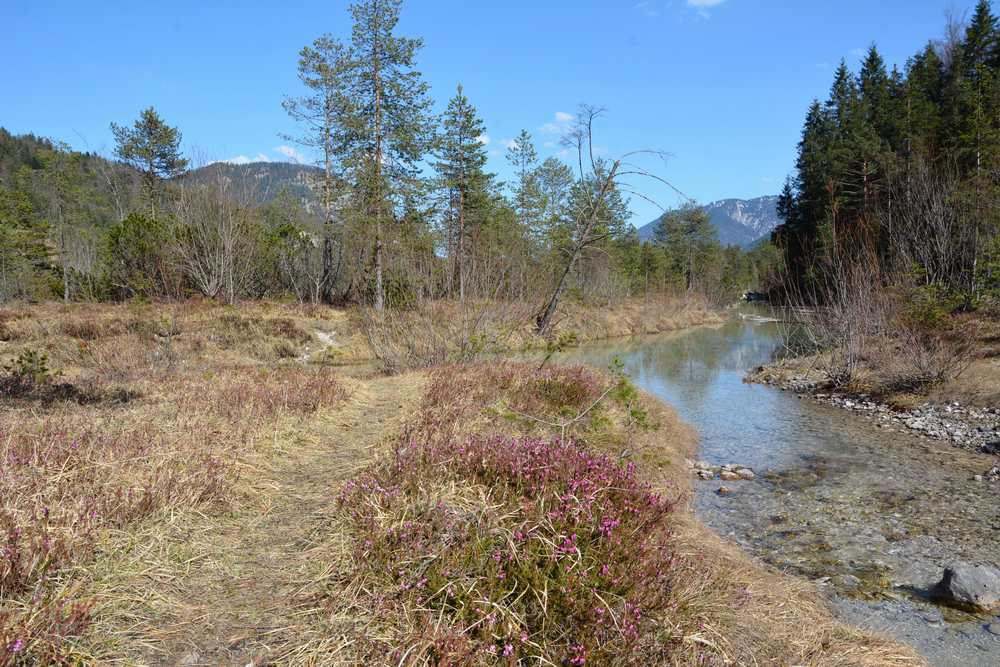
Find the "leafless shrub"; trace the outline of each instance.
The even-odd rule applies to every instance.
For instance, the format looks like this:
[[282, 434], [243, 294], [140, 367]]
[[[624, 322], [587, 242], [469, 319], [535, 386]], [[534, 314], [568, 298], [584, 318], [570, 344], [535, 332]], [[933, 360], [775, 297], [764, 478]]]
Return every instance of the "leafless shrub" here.
[[220, 296], [228, 303], [234, 303], [238, 296], [253, 292], [259, 262], [257, 238], [258, 227], [253, 208], [248, 201], [239, 199], [230, 190], [229, 183], [220, 176], [218, 182], [208, 186], [194, 186], [183, 189], [177, 203], [176, 214], [181, 224], [177, 253], [180, 268], [203, 295], [212, 298]]
[[485, 352], [504, 350], [530, 319], [532, 304], [501, 301], [476, 301], [468, 299], [463, 303], [424, 302], [414, 309], [407, 311], [377, 311], [369, 308], [362, 311], [362, 324], [371, 349], [385, 371], [393, 373], [406, 369], [469, 360]]
[[855, 378], [872, 341], [885, 336], [892, 309], [891, 301], [882, 286], [879, 264], [873, 253], [864, 251], [852, 257], [839, 252], [827, 262], [821, 264], [824, 273], [808, 295], [804, 290], [789, 288], [791, 294], [789, 314], [795, 326], [789, 331], [805, 338], [807, 345], [813, 351], [827, 351], [825, 372], [834, 384], [846, 384]]

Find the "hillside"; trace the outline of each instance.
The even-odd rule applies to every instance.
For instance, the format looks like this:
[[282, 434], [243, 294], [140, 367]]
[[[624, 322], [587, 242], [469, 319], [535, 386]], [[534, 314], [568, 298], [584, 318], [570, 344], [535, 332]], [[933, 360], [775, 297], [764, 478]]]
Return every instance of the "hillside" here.
[[298, 199], [306, 210], [312, 212], [318, 201], [315, 186], [322, 174], [322, 170], [314, 166], [283, 162], [257, 162], [246, 164], [234, 164], [223, 162], [215, 162], [203, 167], [192, 170], [182, 177], [184, 181], [197, 183], [208, 182], [221, 177], [230, 185], [230, 189], [240, 197], [257, 204], [265, 204], [271, 201], [283, 190], [287, 190]]
[[[762, 239], [767, 237], [780, 222], [776, 212], [777, 196], [764, 196], [748, 200], [734, 199], [723, 199], [704, 206], [705, 211], [709, 214], [710, 220], [719, 233], [719, 240], [724, 245], [737, 245], [747, 249]], [[644, 241], [652, 238], [659, 219], [642, 226], [638, 230], [639, 238]]]

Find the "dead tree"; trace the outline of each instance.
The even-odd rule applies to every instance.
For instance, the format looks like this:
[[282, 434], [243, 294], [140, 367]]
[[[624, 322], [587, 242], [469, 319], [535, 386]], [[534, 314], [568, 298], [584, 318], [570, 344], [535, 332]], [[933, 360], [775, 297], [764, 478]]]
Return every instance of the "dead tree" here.
[[601, 223], [609, 201], [616, 191], [625, 192], [650, 202], [662, 209], [655, 201], [633, 189], [627, 179], [633, 176], [650, 178], [665, 185], [686, 200], [691, 200], [667, 181], [639, 166], [626, 161], [633, 156], [643, 154], [666, 157], [662, 151], [644, 150], [631, 152], [611, 161], [601, 160], [595, 157], [593, 139], [594, 122], [605, 112], [603, 108], [582, 104], [572, 128], [563, 139], [563, 144], [576, 150], [579, 183], [582, 196], [572, 213], [573, 230], [565, 264], [561, 269], [555, 286], [544, 307], [535, 318], [537, 333], [545, 333], [551, 323], [567, 285], [568, 279], [587, 249], [593, 246], [609, 236], [609, 232], [603, 230]]

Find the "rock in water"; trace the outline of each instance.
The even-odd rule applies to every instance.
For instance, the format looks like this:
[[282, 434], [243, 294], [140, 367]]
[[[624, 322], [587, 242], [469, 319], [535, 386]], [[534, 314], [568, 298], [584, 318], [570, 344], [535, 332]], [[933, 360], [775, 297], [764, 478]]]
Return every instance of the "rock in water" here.
[[956, 563], [946, 568], [942, 579], [932, 590], [932, 595], [938, 600], [950, 605], [976, 612], [989, 612], [1000, 608], [1000, 569], [986, 565], [972, 565], [964, 563]]
[[716, 492], [718, 495], [723, 496], [729, 495], [733, 492], [731, 489], [725, 486], [720, 486]]
[[722, 480], [727, 481], [736, 481], [741, 479], [740, 475], [733, 471], [729, 470], [723, 470], [719, 475]]

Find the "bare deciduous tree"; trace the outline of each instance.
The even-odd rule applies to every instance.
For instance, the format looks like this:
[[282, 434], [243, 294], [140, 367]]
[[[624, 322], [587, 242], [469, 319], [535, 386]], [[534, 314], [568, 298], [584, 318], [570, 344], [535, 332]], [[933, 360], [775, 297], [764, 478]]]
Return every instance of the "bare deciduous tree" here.
[[175, 214], [179, 224], [176, 254], [180, 268], [188, 278], [204, 295], [212, 298], [221, 297], [228, 303], [234, 303], [238, 296], [252, 291], [258, 265], [257, 250], [261, 247], [256, 238], [259, 231], [253, 207], [246, 201], [241, 201], [232, 193], [228, 181], [220, 176], [214, 184], [191, 186], [183, 189], [178, 197]]
[[576, 152], [580, 195], [572, 212], [572, 231], [565, 262], [559, 270], [554, 289], [535, 319], [537, 332], [543, 333], [548, 329], [567, 285], [567, 280], [577, 266], [586, 250], [611, 235], [601, 224], [617, 192], [632, 194], [663, 208], [649, 197], [637, 191], [629, 182], [629, 177], [642, 177], [655, 180], [687, 198], [670, 183], [628, 160], [641, 154], [666, 157], [663, 151], [643, 150], [630, 152], [617, 159], [605, 160], [596, 157], [594, 143], [594, 124], [605, 112], [604, 108], [581, 104], [574, 124], [563, 140], [563, 144]]

